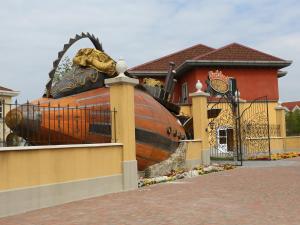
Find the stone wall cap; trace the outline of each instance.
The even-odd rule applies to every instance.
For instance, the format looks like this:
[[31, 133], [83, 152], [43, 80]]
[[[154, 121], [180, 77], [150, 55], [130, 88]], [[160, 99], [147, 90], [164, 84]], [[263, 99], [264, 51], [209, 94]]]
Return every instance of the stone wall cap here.
[[35, 146], [24, 146], [6, 147], [0, 147], [0, 152], [7, 151], [15, 151], [38, 150], [42, 150], [61, 149], [80, 148], [101, 148], [108, 147], [123, 146], [123, 144], [121, 143], [98, 143], [94, 144], [78, 144], [60, 145], [53, 145]]
[[202, 142], [202, 139], [192, 139], [190, 140], [182, 140], [179, 142]]
[[300, 139], [300, 136], [286, 136], [285, 139]]
[[211, 95], [210, 94], [202, 91], [200, 91], [198, 92], [190, 93], [189, 95], [190, 97], [203, 96], [207, 97]]
[[277, 106], [276, 105], [275, 110], [286, 110], [286, 108], [280, 105], [281, 106]]
[[125, 84], [130, 84], [135, 85], [139, 84], [139, 80], [137, 79], [132, 78], [124, 76], [117, 76], [117, 77], [106, 79], [105, 80], [105, 84], [108, 85]]

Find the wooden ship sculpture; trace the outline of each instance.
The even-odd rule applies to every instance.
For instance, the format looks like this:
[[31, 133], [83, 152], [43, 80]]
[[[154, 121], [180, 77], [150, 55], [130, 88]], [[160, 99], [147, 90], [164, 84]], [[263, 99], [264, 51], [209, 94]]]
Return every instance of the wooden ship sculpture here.
[[[28, 144], [33, 145], [95, 143], [102, 143], [111, 142], [111, 123], [115, 112], [110, 112], [110, 102], [109, 89], [104, 84], [104, 79], [116, 76], [115, 66], [116, 62], [105, 53], [98, 38], [88, 33], [83, 33], [71, 39], [58, 54], [58, 58], [53, 63], [53, 68], [49, 73], [49, 80], [43, 97], [21, 105], [17, 105], [7, 113], [5, 121], [11, 131], [7, 138], [7, 143], [13, 143], [16, 137], [22, 137]], [[179, 107], [169, 101], [174, 87], [174, 64], [171, 64], [164, 86], [154, 86], [146, 82], [137, 86], [134, 93], [135, 103], [135, 111], [136, 155], [139, 170], [143, 170], [152, 165], [165, 160], [178, 149], [179, 141], [186, 138], [185, 130], [176, 116], [179, 112]], [[54, 80], [55, 72], [64, 55], [71, 45], [83, 38], [90, 39], [95, 48], [80, 49], [73, 60], [72, 68], [58, 81]]]

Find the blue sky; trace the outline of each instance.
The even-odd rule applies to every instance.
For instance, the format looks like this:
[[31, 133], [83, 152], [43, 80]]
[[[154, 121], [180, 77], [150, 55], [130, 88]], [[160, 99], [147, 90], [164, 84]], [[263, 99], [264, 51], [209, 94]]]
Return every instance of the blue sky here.
[[[286, 68], [288, 75], [279, 80], [280, 94], [281, 101], [300, 100], [299, 90], [300, 52], [300, 1], [292, 0], [275, 1], [261, 0], [242, 1], [238, 0], [209, 0], [205, 1], [197, 0], [129, 0], [125, 1], [117, 0], [106, 1], [94, 0], [63, 1], [59, 0], [46, 1], [22, 0], [1, 1], [0, 16], [0, 69], [0, 85], [9, 87], [21, 91], [20, 101], [31, 100], [41, 96], [48, 78], [48, 73], [51, 69], [52, 62], [63, 45], [72, 36], [83, 31], [95, 34], [103, 44], [104, 50], [115, 59], [123, 57], [131, 67], [195, 44], [201, 43], [216, 48], [221, 47], [234, 41], [288, 60], [293, 60], [292, 66]], [[74, 47], [70, 54], [79, 48], [92, 46], [87, 42], [83, 41]]]

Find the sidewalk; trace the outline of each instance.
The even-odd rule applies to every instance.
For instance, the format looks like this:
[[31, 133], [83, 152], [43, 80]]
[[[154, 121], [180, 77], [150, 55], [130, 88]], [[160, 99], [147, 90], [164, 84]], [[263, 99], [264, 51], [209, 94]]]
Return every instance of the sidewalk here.
[[150, 225], [177, 225], [201, 224], [210, 225], [214, 224], [253, 225], [257, 224], [276, 225], [300, 225], [300, 158], [288, 159], [290, 160], [257, 162], [247, 162], [246, 166], [232, 170], [181, 180], [176, 182], [160, 184], [146, 187], [133, 191], [113, 194], [39, 210], [15, 216], [0, 219], [0, 225], [97, 225], [101, 224], [110, 225], [141, 225], [145, 224]]

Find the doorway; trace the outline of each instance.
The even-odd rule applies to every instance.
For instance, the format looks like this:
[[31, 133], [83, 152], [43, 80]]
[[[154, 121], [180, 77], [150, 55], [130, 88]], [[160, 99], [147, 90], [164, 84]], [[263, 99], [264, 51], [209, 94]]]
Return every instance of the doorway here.
[[217, 129], [217, 146], [218, 152], [223, 153], [228, 153], [233, 151], [234, 146], [234, 135], [233, 128], [227, 127], [220, 127], [218, 128]]

